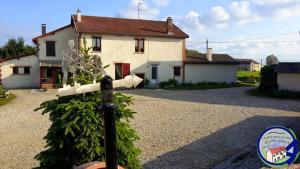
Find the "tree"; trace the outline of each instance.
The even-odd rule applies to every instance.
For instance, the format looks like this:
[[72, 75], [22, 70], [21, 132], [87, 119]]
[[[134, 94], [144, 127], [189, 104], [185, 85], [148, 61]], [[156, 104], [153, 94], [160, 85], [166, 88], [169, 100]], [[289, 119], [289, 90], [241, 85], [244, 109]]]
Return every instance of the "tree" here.
[[17, 38], [18, 39], [13, 38], [9, 39], [0, 49], [0, 56], [2, 56], [4, 58], [9, 58], [15, 56], [30, 54], [34, 53], [35, 51], [35, 47], [33, 46], [27, 45], [25, 44], [25, 40], [21, 37]]
[[192, 56], [196, 57], [194, 56], [200, 56], [201, 53], [199, 51], [195, 50], [186, 49], [186, 56], [189, 57], [194, 57]]
[[[102, 103], [101, 96], [102, 94], [99, 90], [98, 92], [86, 93], [87, 94], [59, 97], [56, 99], [42, 103], [38, 109], [43, 109], [43, 114], [48, 113], [52, 123], [47, 134], [44, 138], [46, 141], [46, 149], [38, 154], [35, 158], [40, 161], [40, 165], [37, 169], [71, 169], [74, 165], [78, 165], [92, 161], [104, 161], [105, 157], [104, 142], [104, 129], [103, 114], [95, 109], [96, 107]], [[118, 107], [116, 113], [116, 125], [117, 143], [118, 163], [128, 169], [136, 169], [140, 168], [140, 161], [137, 159], [140, 153], [139, 149], [135, 147], [134, 142], [139, 138], [136, 132], [129, 124], [129, 120], [132, 119], [135, 112], [127, 107], [132, 103], [132, 98], [116, 92], [113, 97], [113, 101]], [[85, 72], [77, 72], [76, 80], [82, 84], [92, 83], [93, 77]], [[86, 57], [93, 57], [88, 55], [89, 50], [81, 50], [81, 53]], [[96, 80], [99, 81], [100, 77]]]
[[268, 66], [273, 65], [277, 65], [278, 63], [278, 59], [275, 55], [271, 55], [266, 58], [266, 63]]

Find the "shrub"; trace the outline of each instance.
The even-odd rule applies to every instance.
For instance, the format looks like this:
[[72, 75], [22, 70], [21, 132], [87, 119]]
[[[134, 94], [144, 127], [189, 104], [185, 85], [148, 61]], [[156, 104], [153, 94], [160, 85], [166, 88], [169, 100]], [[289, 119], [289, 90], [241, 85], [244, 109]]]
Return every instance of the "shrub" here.
[[3, 87], [4, 86], [0, 85], [0, 98], [5, 98], [6, 96], [6, 92]]
[[159, 87], [164, 89], [169, 88], [175, 87], [179, 84], [178, 83], [175, 79], [169, 79], [167, 82], [163, 81], [165, 82], [160, 82], [159, 85]]
[[272, 93], [278, 89], [277, 80], [277, 73], [275, 71], [276, 65], [272, 65], [268, 66], [264, 66], [261, 71], [261, 82], [258, 89], [260, 91], [266, 92], [268, 93]]

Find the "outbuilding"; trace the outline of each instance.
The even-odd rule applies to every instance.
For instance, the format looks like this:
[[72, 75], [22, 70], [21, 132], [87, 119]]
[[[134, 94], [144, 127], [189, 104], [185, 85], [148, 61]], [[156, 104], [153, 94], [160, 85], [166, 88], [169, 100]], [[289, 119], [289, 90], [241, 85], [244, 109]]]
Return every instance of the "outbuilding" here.
[[277, 73], [277, 79], [278, 89], [281, 90], [297, 91], [300, 92], [300, 62], [280, 62], [277, 66], [275, 70]]
[[0, 74], [1, 84], [2, 84], [4, 88], [8, 89], [25, 88], [39, 88], [39, 63], [38, 58], [35, 54], [31, 54], [29, 55], [24, 55], [10, 58], [2, 59], [0, 62]]

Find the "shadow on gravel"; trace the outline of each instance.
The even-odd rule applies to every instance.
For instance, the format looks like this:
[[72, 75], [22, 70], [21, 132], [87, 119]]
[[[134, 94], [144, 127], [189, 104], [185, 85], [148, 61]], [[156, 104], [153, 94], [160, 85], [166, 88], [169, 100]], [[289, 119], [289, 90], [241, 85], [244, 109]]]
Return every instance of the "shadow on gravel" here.
[[126, 94], [132, 94], [136, 95], [162, 99], [174, 100], [179, 101], [184, 101], [198, 103], [217, 104], [224, 105], [241, 106], [250, 107], [265, 108], [269, 108], [289, 111], [300, 112], [300, 102], [298, 101], [275, 99], [270, 98], [262, 97], [251, 96], [245, 93], [253, 87], [238, 87], [236, 88], [219, 89], [205, 90], [172, 90], [150, 89], [145, 89], [127, 90], [119, 91]]
[[[298, 137], [300, 137], [300, 117], [277, 117], [255, 116], [245, 120], [236, 124], [220, 130], [208, 136], [170, 152], [163, 154], [155, 159], [144, 164], [142, 168], [147, 169], [207, 169], [215, 167], [218, 164], [237, 155], [239, 155], [231, 161], [238, 164], [241, 161], [247, 161], [247, 157], [252, 159], [251, 164], [248, 164], [248, 168], [256, 168], [263, 167], [262, 163], [260, 162], [255, 150], [257, 138], [264, 129], [273, 125], [280, 125], [292, 128]], [[283, 124], [295, 124], [287, 126]]]

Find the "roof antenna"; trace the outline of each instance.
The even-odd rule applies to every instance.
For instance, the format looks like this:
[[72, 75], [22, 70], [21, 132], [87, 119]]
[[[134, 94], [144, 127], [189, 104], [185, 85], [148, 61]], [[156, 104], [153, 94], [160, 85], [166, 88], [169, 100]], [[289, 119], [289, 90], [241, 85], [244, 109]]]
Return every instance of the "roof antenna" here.
[[139, 0], [138, 5], [138, 19], [140, 19], [140, 14], [142, 10], [141, 6], [144, 4], [143, 0]]

